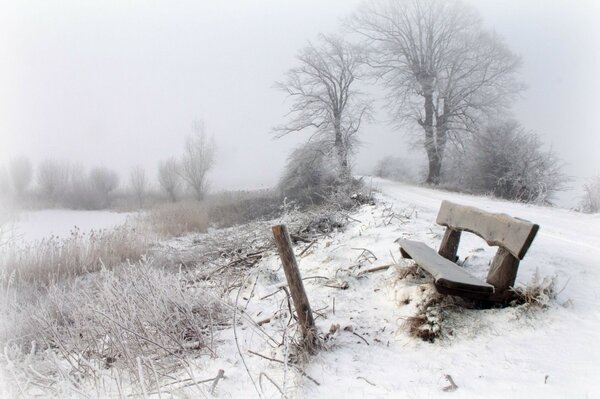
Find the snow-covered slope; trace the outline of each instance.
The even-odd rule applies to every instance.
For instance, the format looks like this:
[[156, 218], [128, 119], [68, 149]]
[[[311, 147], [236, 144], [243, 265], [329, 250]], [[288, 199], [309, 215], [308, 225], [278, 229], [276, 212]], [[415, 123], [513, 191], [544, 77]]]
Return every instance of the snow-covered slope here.
[[[298, 258], [305, 285], [320, 331], [327, 334], [333, 324], [340, 326], [317, 355], [308, 360], [305, 370], [320, 386], [288, 366], [254, 355], [250, 351], [278, 360], [287, 358], [289, 345], [284, 335], [288, 321], [286, 295], [277, 288], [285, 281], [276, 253], [269, 256], [245, 280], [240, 291], [232, 292], [232, 298], [244, 312], [237, 314], [237, 347], [233, 329], [221, 331], [216, 338], [220, 343], [216, 359], [203, 360], [199, 365], [209, 379], [221, 367], [227, 378], [218, 384], [217, 395], [221, 397], [281, 397], [280, 389], [288, 397], [359, 398], [423, 398], [436, 397], [471, 398], [593, 398], [600, 392], [600, 278], [600, 215], [585, 215], [566, 210], [520, 204], [411, 186], [373, 178], [373, 187], [380, 190], [378, 206], [364, 206], [351, 216], [355, 220], [342, 232], [320, 241]], [[540, 224], [541, 230], [520, 267], [516, 285], [527, 284], [537, 273], [540, 278], [556, 276], [559, 288], [564, 288], [547, 309], [532, 309], [525, 306], [484, 310], [449, 308], [443, 314], [444, 334], [432, 344], [409, 335], [406, 320], [414, 315], [418, 306], [432, 291], [426, 282], [408, 282], [398, 277], [399, 267], [358, 277], [361, 270], [394, 262], [402, 263], [394, 239], [405, 237], [424, 241], [434, 247], [438, 246], [443, 229], [434, 222], [442, 199], [527, 219]], [[459, 254], [470, 273], [484, 278], [494, 250], [477, 237], [464, 233]], [[453, 393], [443, 389], [449, 385], [446, 375], [450, 375], [458, 387]], [[360, 258], [362, 248], [368, 248], [377, 259]], [[336, 283], [347, 282], [349, 289], [331, 288]], [[272, 320], [260, 327], [253, 323], [267, 318]]]
[[[332, 325], [341, 325], [322, 350], [307, 362], [306, 373], [321, 385], [316, 384], [290, 367], [253, 355], [250, 351], [283, 361], [287, 355], [288, 343], [283, 338], [288, 319], [280, 316], [287, 308], [284, 291], [269, 296], [285, 281], [276, 254], [267, 257], [245, 282], [239, 295], [232, 296], [245, 311], [236, 330], [239, 351], [227, 342], [234, 339], [232, 330], [223, 331], [217, 339], [222, 340], [217, 360], [208, 360], [201, 367], [207, 371], [223, 368], [227, 377], [218, 387], [219, 396], [246, 397], [251, 396], [280, 397], [280, 389], [289, 397], [318, 397], [421, 398], [451, 396], [457, 398], [578, 398], [597, 397], [596, 379], [600, 372], [600, 346], [597, 338], [600, 333], [600, 218], [559, 209], [526, 205], [411, 186], [373, 178], [373, 187], [380, 190], [378, 206], [365, 206], [352, 216], [355, 220], [345, 231], [320, 241], [298, 259], [319, 329], [326, 334]], [[431, 292], [431, 285], [405, 282], [398, 278], [398, 267], [357, 277], [361, 270], [395, 261], [401, 264], [395, 239], [402, 236], [422, 240], [437, 248], [443, 229], [434, 222], [442, 199], [531, 220], [541, 225], [541, 230], [520, 267], [517, 284], [526, 284], [537, 273], [539, 277], [556, 276], [559, 288], [565, 287], [546, 310], [534, 310], [524, 307], [483, 310], [459, 309], [445, 314], [447, 332], [432, 344], [409, 335], [405, 320], [415, 313], [419, 301]], [[480, 238], [465, 234], [459, 252], [461, 259], [468, 257], [464, 266], [474, 274], [484, 278], [493, 252]], [[367, 248], [378, 258], [371, 263], [358, 258], [363, 250], [353, 248]], [[453, 393], [444, 390], [449, 384], [446, 375], [450, 375], [458, 387]], [[349, 283], [347, 290], [329, 287], [333, 281]], [[271, 317], [271, 322], [258, 327], [251, 322]]]

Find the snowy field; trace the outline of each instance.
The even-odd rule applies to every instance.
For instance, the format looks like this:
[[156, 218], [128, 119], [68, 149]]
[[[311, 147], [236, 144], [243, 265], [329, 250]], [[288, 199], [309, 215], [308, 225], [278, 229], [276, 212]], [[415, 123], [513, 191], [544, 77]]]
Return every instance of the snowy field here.
[[[238, 307], [236, 329], [224, 329], [214, 338], [217, 342], [217, 358], [199, 360], [203, 378], [212, 378], [222, 368], [227, 378], [218, 384], [217, 397], [281, 397], [281, 391], [288, 397], [395, 398], [508, 398], [595, 398], [600, 390], [600, 345], [597, 339], [600, 329], [600, 217], [581, 214], [566, 210], [519, 204], [492, 199], [439, 191], [375, 179], [372, 185], [381, 191], [377, 206], [364, 206], [351, 216], [355, 219], [344, 232], [319, 241], [298, 259], [319, 330], [324, 334], [337, 325], [321, 351], [309, 361], [305, 371], [313, 380], [278, 362], [260, 357], [252, 352], [283, 362], [288, 355], [289, 342], [285, 339], [286, 318], [280, 316], [286, 307], [285, 294], [277, 289], [285, 280], [277, 255], [273, 253], [252, 270], [239, 291], [232, 291], [231, 299]], [[489, 310], [451, 309], [444, 315], [444, 334], [432, 344], [409, 335], [406, 322], [433, 288], [425, 282], [407, 281], [398, 277], [399, 267], [359, 276], [361, 270], [394, 262], [403, 263], [394, 240], [403, 236], [423, 241], [436, 248], [444, 229], [434, 223], [442, 199], [495, 212], [502, 212], [538, 223], [542, 227], [519, 270], [517, 285], [525, 285], [538, 273], [539, 279], [556, 276], [560, 294], [545, 310], [522, 307]], [[459, 253], [466, 269], [485, 279], [489, 261], [494, 253], [480, 238], [464, 233]], [[353, 248], [367, 248], [378, 258], [370, 262], [358, 259], [362, 251]], [[451, 376], [458, 388], [449, 393], [447, 375]], [[333, 283], [349, 283], [347, 290], [331, 287]], [[272, 320], [259, 327], [256, 322], [267, 318]]]
[[[218, 382], [213, 395], [220, 398], [333, 398], [508, 398], [596, 398], [600, 389], [600, 345], [597, 340], [600, 325], [600, 215], [586, 215], [563, 209], [527, 205], [412, 186], [374, 178], [371, 185], [378, 191], [376, 206], [366, 205], [349, 215], [351, 219], [343, 232], [335, 232], [313, 244], [299, 243], [295, 249], [307, 292], [319, 331], [325, 339], [322, 350], [301, 362], [304, 374], [294, 365], [287, 297], [281, 287], [285, 285], [285, 277], [276, 252], [270, 249], [255, 267], [240, 268], [245, 274], [232, 276], [232, 281], [203, 280], [207, 270], [199, 266], [189, 272], [198, 274], [198, 287], [223, 284], [229, 292], [227, 322], [212, 330], [210, 340], [215, 356], [199, 355], [192, 360], [194, 380], [209, 381], [199, 389], [191, 384], [189, 370], [171, 374], [165, 380], [162, 397], [197, 397], [201, 392], [210, 397], [211, 381], [222, 368], [225, 378]], [[427, 278], [404, 278], [400, 275], [412, 261], [401, 259], [395, 240], [401, 237], [423, 241], [437, 249], [445, 229], [434, 223], [442, 199], [527, 219], [540, 225], [540, 231], [519, 268], [516, 286], [524, 286], [535, 279], [556, 278], [559, 295], [544, 308], [522, 306], [482, 310], [451, 306], [432, 316], [441, 330], [434, 342], [426, 342], [411, 335], [407, 323], [435, 293]], [[23, 242], [40, 239], [52, 234], [65, 236], [75, 225], [83, 232], [92, 229], [107, 229], [126, 222], [128, 214], [53, 210], [25, 213], [15, 225]], [[478, 277], [485, 278], [495, 250], [478, 237], [464, 233], [458, 253], [465, 268]], [[202, 240], [218, 239], [217, 232], [168, 239], [162, 244], [182, 255], [197, 247]], [[246, 225], [249, 235], [268, 230], [274, 222]], [[395, 264], [384, 271], [364, 273], [367, 268]], [[452, 390], [447, 376], [451, 377], [457, 388]], [[366, 248], [374, 256], [360, 256]], [[158, 393], [148, 393], [148, 397], [160, 397]]]
[[70, 234], [72, 230], [78, 229], [80, 233], [88, 233], [92, 230], [101, 230], [114, 228], [125, 223], [131, 214], [129, 213], [119, 213], [107, 211], [85, 211], [54, 209], [30, 211], [18, 213], [15, 218], [2, 227], [6, 233], [5, 239], [9, 239], [17, 243], [30, 243], [47, 238], [53, 235], [61, 238], [66, 237]]

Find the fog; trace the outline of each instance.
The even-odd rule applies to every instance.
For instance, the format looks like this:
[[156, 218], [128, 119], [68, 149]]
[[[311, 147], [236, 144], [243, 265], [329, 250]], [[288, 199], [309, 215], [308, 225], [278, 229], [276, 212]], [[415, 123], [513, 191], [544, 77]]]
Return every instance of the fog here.
[[[264, 187], [275, 184], [291, 148], [310, 137], [307, 132], [274, 140], [270, 129], [283, 121], [289, 105], [284, 94], [272, 87], [295, 62], [297, 51], [320, 33], [338, 32], [341, 19], [352, 13], [360, 1], [182, 1], [176, 2], [118, 1], [84, 2], [75, 0], [58, 2], [38, 1], [1, 2], [0, 14], [0, 163], [23, 153], [36, 163], [45, 158], [65, 159], [88, 165], [106, 165], [126, 173], [132, 165], [141, 164], [154, 176], [158, 161], [179, 154], [194, 120], [204, 120], [208, 133], [215, 135], [218, 160], [210, 177], [212, 189]], [[505, 37], [510, 48], [524, 59], [520, 75], [528, 88], [513, 107], [515, 115], [525, 127], [538, 133], [566, 162], [565, 172], [574, 178], [574, 189], [586, 178], [600, 172], [600, 135], [595, 121], [600, 98], [600, 47], [597, 42], [600, 37], [600, 5], [593, 1], [556, 1], [482, 0], [472, 2], [482, 14], [485, 25]], [[378, 105], [375, 119], [359, 134], [363, 144], [355, 160], [355, 172], [368, 173], [378, 159], [391, 154], [411, 154], [418, 159], [425, 157], [422, 149], [411, 145], [411, 136], [388, 123], [390, 117]], [[566, 194], [567, 200], [576, 195], [575, 191]]]

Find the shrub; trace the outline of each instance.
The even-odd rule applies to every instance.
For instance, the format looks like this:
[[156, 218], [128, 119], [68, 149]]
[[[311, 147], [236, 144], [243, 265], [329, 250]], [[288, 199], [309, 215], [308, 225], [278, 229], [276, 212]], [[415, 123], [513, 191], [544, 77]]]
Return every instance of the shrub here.
[[386, 156], [377, 163], [373, 171], [373, 174], [378, 177], [389, 179], [402, 182], [412, 182], [416, 181], [415, 171], [413, 166], [409, 164], [407, 160], [401, 157], [390, 156]]
[[593, 177], [588, 183], [586, 183], [583, 188], [584, 193], [581, 199], [580, 205], [580, 209], [584, 212], [589, 213], [596, 213], [600, 212], [600, 175]]
[[445, 175], [446, 182], [465, 190], [477, 193], [490, 194], [501, 198], [525, 202], [550, 203], [554, 194], [563, 189], [567, 178], [561, 173], [562, 163], [553, 151], [543, 149], [543, 144], [537, 135], [527, 132], [514, 121], [502, 121], [490, 124], [465, 144], [465, 149], [451, 154]]
[[280, 189], [284, 196], [295, 201], [300, 205], [317, 204], [322, 202], [334, 189], [339, 183], [335, 173], [336, 167], [335, 158], [328, 146], [324, 146], [321, 142], [316, 141], [307, 143], [293, 151], [289, 157], [287, 163], [284, 173], [279, 184]]

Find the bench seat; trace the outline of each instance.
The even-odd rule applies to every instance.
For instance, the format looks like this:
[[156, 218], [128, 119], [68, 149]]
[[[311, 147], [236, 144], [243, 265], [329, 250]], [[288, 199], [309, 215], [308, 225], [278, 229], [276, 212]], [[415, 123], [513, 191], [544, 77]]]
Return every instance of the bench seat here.
[[399, 241], [402, 251], [415, 261], [417, 265], [433, 276], [435, 285], [438, 291], [445, 293], [449, 291], [455, 291], [464, 293], [483, 294], [494, 294], [494, 286], [483, 281], [473, 276], [461, 267], [447, 259], [441, 256], [434, 250], [422, 242], [400, 239]]

